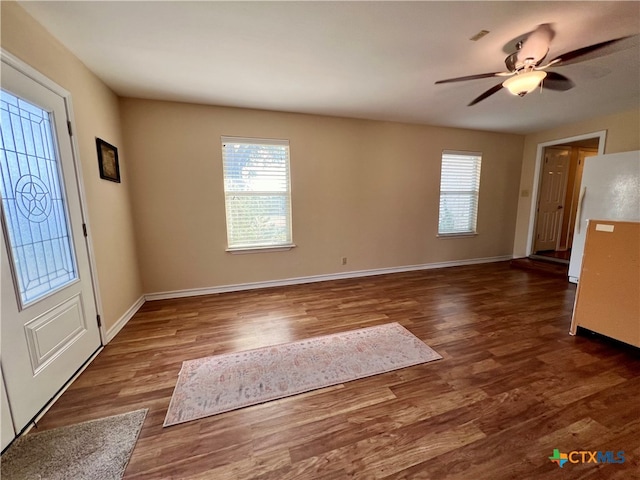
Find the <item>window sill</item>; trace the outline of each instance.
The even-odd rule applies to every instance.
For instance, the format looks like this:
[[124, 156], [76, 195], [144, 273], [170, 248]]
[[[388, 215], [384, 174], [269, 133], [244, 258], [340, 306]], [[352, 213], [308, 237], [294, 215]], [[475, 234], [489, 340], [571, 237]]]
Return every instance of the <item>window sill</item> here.
[[257, 247], [239, 247], [227, 248], [226, 252], [233, 254], [240, 254], [263, 253], [268, 253], [275, 252], [288, 251], [297, 246], [294, 244], [288, 244], [284, 245], [271, 246]]
[[437, 234], [437, 238], [457, 238], [474, 237], [478, 235], [478, 233], [474, 232], [471, 232], [467, 233], [459, 233], [441, 234]]

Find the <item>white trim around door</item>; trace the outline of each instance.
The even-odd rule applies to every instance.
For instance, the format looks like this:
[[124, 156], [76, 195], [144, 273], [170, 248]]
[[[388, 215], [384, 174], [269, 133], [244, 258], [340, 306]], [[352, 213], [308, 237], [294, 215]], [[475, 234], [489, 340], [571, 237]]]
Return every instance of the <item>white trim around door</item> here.
[[530, 209], [529, 221], [527, 233], [526, 255], [528, 256], [533, 253], [534, 238], [537, 206], [538, 204], [542, 165], [545, 148], [550, 146], [561, 145], [574, 142], [596, 138], [599, 138], [598, 155], [604, 155], [606, 136], [606, 130], [605, 130], [549, 141], [538, 144], [536, 154], [536, 160], [534, 174], [534, 179], [532, 189], [532, 199]]

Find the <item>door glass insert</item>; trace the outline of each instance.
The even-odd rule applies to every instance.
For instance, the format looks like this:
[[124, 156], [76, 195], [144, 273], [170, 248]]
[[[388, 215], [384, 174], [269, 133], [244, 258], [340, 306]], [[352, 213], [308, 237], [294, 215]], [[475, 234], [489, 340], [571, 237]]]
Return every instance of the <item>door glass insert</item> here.
[[53, 128], [51, 114], [37, 106], [2, 90], [0, 96], [0, 162], [2, 207], [7, 238], [11, 253], [13, 274], [18, 288], [23, 307], [72, 282], [78, 277], [69, 229], [68, 217], [58, 155]]

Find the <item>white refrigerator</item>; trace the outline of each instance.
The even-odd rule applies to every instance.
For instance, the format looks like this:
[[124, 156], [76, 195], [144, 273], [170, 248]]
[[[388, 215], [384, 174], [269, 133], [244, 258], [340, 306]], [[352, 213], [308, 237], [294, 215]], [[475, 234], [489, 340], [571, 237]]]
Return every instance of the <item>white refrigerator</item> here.
[[587, 227], [588, 219], [627, 221], [640, 221], [640, 151], [632, 151], [585, 158], [580, 194], [569, 267], [569, 282], [578, 283], [581, 270]]

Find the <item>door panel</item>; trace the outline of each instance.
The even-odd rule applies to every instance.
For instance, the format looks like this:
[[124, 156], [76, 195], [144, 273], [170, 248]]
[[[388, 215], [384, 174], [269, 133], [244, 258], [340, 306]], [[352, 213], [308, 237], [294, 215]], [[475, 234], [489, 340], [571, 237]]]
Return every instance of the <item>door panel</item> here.
[[568, 229], [566, 245], [569, 249], [573, 242], [574, 231], [581, 184], [583, 168], [584, 168], [584, 160], [589, 157], [597, 155], [598, 151], [594, 149], [579, 148], [577, 153], [578, 158], [573, 185], [573, 188], [571, 192], [571, 199], [569, 211]]
[[60, 305], [25, 324], [25, 333], [33, 369], [36, 374], [59, 355], [63, 353], [64, 349], [87, 329], [83, 313], [82, 297], [77, 295]]
[[551, 148], [545, 149], [545, 159], [539, 199], [536, 229], [536, 238], [533, 251], [555, 250], [559, 240], [561, 224], [563, 215], [565, 193], [569, 163], [570, 148]]
[[101, 345], [86, 241], [84, 236], [81, 206], [71, 142], [67, 128], [66, 102], [62, 97], [3, 62], [2, 67], [2, 82], [0, 163], [2, 203], [1, 267], [2, 367], [15, 430], [19, 432], [50, 400]]

